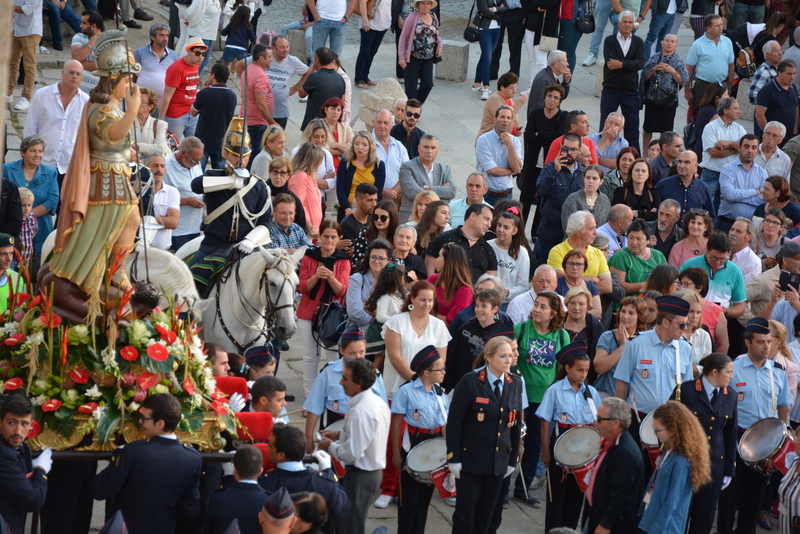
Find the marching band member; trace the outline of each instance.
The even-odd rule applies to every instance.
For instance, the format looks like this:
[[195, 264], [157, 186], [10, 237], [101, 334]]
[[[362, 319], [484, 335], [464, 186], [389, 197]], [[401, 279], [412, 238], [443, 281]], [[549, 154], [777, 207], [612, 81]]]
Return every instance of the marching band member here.
[[696, 493], [692, 502], [688, 533], [693, 534], [709, 534], [713, 525], [714, 513], [717, 507], [720, 491], [729, 485], [735, 473], [736, 448], [738, 432], [737, 425], [737, 392], [729, 386], [733, 373], [733, 363], [727, 355], [720, 353], [712, 353], [699, 362], [703, 370], [703, 375], [695, 380], [684, 382], [681, 386], [681, 401], [698, 419], [706, 434], [710, 452], [711, 468], [711, 480]]
[[[738, 429], [739, 439], [749, 427], [763, 419], [776, 417], [782, 421], [787, 421], [788, 407], [793, 401], [785, 370], [778, 364], [768, 359], [771, 341], [770, 327], [766, 319], [756, 317], [747, 322], [744, 337], [748, 352], [734, 360], [732, 382], [737, 393], [738, 407]], [[738, 507], [737, 533], [755, 534], [757, 517], [767, 483], [768, 477], [747, 466], [738, 456], [733, 483], [720, 494], [717, 528], [721, 534], [734, 533], [733, 524], [734, 515]]]
[[595, 388], [585, 383], [590, 367], [586, 341], [576, 341], [560, 350], [555, 358], [561, 366], [558, 372], [557, 381], [548, 388], [536, 413], [541, 420], [542, 461], [550, 472], [550, 500], [548, 500], [545, 518], [545, 532], [558, 527], [577, 528], [579, 516], [574, 512], [581, 507], [583, 494], [574, 476], [564, 473], [553, 457], [553, 446], [559, 434], [578, 426], [592, 425], [596, 419], [597, 408], [601, 403], [600, 396]]
[[[681, 337], [688, 324], [687, 319], [690, 308], [689, 303], [681, 298], [670, 296], [662, 296], [657, 299], [658, 310], [655, 328], [640, 334], [626, 343], [613, 378], [617, 379], [615, 396], [627, 401], [633, 412], [629, 430], [636, 442], [640, 443], [639, 428], [641, 420], [649, 413], [668, 400], [673, 390], [684, 381], [693, 378], [692, 363], [692, 347]], [[643, 451], [645, 476], [648, 477], [653, 472], [647, 449]]]
[[[402, 467], [405, 463], [408, 452], [417, 445], [432, 438], [442, 436], [447, 419], [448, 398], [439, 385], [445, 375], [444, 364], [436, 348], [430, 345], [417, 353], [411, 363], [411, 369], [414, 373], [412, 380], [400, 387], [393, 397], [391, 434], [393, 455], [392, 462], [400, 474], [400, 489], [398, 513], [398, 534], [415, 534], [424, 532], [428, 510], [435, 486], [431, 484], [418, 482]], [[403, 419], [406, 423], [405, 431], [401, 430]]]
[[[307, 412], [305, 433], [307, 444], [307, 451], [310, 455], [314, 450], [314, 444], [313, 439], [318, 420], [322, 429], [345, 417], [348, 408], [349, 399], [340, 383], [345, 360], [352, 358], [364, 358], [366, 354], [366, 338], [358, 325], [351, 325], [341, 336], [339, 352], [343, 358], [329, 363], [324, 367], [315, 381], [303, 407]], [[371, 390], [386, 402], [386, 393], [382, 375], [378, 374]]]
[[513, 472], [518, 458], [520, 439], [520, 414], [522, 407], [522, 381], [516, 376], [509, 374], [512, 356], [511, 346], [508, 338], [498, 337], [487, 342], [483, 354], [487, 365], [463, 377], [455, 387], [451, 404], [446, 433], [448, 467], [456, 479], [457, 498], [452, 533], [457, 534], [472, 532], [483, 533], [487, 531], [504, 478]]
[[640, 507], [639, 531], [656, 534], [684, 534], [692, 496], [710, 477], [709, 450], [706, 446], [706, 438], [700, 423], [684, 405], [675, 401], [669, 401], [653, 411], [653, 429], [662, 445], [662, 453], [657, 461], [655, 470], [646, 487], [645, 494]]

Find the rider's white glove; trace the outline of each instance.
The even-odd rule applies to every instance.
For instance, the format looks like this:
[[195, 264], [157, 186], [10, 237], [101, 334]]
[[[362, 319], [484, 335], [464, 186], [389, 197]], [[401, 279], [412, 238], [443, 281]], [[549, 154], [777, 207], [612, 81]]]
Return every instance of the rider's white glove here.
[[238, 249], [245, 254], [249, 254], [253, 252], [255, 246], [253, 242], [247, 239], [244, 239], [236, 245]]
[[234, 412], [241, 412], [244, 407], [246, 402], [242, 395], [238, 392], [234, 392], [230, 397], [228, 402], [230, 410]]

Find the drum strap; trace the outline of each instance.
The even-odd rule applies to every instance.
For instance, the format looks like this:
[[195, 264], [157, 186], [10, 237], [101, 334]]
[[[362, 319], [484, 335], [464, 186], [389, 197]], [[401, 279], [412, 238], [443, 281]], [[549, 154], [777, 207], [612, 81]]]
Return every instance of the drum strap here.
[[772, 403], [772, 409], [775, 414], [775, 417], [778, 417], [777, 413], [777, 402], [774, 383], [774, 379], [773, 370], [772, 366], [768, 366], [769, 373], [770, 377], [771, 399]]
[[442, 398], [440, 394], [437, 394], [436, 397], [437, 401], [446, 425], [447, 419], [447, 412], [445, 409], [444, 404]]
[[640, 425], [641, 421], [641, 417], [639, 415], [639, 410], [638, 410], [633, 391], [632, 390], [630, 394], [631, 396], [631, 404], [637, 419], [637, 421]]
[[675, 375], [677, 389], [676, 391], [677, 399], [680, 400], [680, 393], [681, 379], [680, 366], [681, 362], [680, 357], [680, 344], [678, 340], [676, 350], [676, 359], [675, 366], [676, 364]]
[[408, 430], [408, 426], [407, 425], [403, 433], [402, 445], [403, 449], [407, 452], [409, 452], [411, 447], [409, 434]]

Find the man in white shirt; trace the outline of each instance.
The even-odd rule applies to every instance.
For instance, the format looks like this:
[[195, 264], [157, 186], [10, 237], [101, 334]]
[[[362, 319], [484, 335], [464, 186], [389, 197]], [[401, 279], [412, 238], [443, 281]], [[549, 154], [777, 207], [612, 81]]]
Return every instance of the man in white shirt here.
[[485, 173], [487, 177], [489, 191], [484, 197], [489, 204], [495, 205], [497, 201], [507, 198], [511, 198], [514, 183], [512, 176], [521, 172], [523, 161], [521, 141], [510, 133], [513, 125], [512, 108], [504, 105], [499, 107], [495, 113], [495, 124], [493, 129], [478, 138], [475, 149], [476, 155], [476, 170]]
[[153, 215], [156, 223], [162, 225], [163, 229], [157, 230], [151, 242], [151, 246], [165, 250], [169, 249], [171, 245], [172, 230], [176, 229], [180, 220], [180, 194], [175, 187], [164, 184], [164, 179], [166, 171], [166, 163], [162, 155], [151, 155], [146, 163], [152, 175], [153, 182], [152, 186], [153, 192], [151, 199], [151, 206], [146, 215]]
[[476, 203], [482, 203], [491, 207], [484, 199], [484, 196], [488, 191], [486, 176], [480, 172], [473, 172], [468, 176], [466, 185], [467, 193], [467, 197], [451, 201], [449, 205], [450, 209], [450, 217], [449, 224], [454, 228], [463, 225], [464, 221], [464, 214], [469, 206]]
[[[311, 71], [307, 65], [296, 57], [290, 54], [290, 44], [287, 38], [283, 36], [278, 36], [273, 39], [271, 47], [273, 55], [270, 65], [266, 70], [272, 88], [274, 107], [273, 118], [285, 131], [290, 114], [289, 103], [289, 97], [295, 94], [302, 87]], [[295, 85], [289, 87], [289, 80], [296, 75], [301, 77]]]
[[627, 229], [633, 220], [633, 212], [631, 208], [624, 204], [619, 204], [612, 207], [609, 213], [609, 219], [605, 224], [597, 228], [597, 233], [608, 237], [610, 256], [616, 251], [621, 249], [627, 247]]
[[531, 289], [525, 292], [511, 300], [506, 311], [514, 324], [524, 322], [530, 318], [534, 303], [537, 294], [543, 291], [555, 291], [557, 284], [557, 278], [555, 270], [547, 264], [543, 264], [537, 267], [531, 280]]
[[316, 52], [317, 48], [325, 47], [330, 35], [330, 48], [340, 56], [343, 48], [346, 30], [346, 24], [354, 9], [354, 5], [348, 5], [347, 0], [318, 0], [314, 2], [307, 2], [308, 7], [315, 20], [313, 27], [313, 48]]
[[19, 71], [20, 59], [24, 60], [25, 80], [21, 98], [13, 108], [16, 111], [25, 111], [29, 108], [37, 73], [37, 49], [43, 33], [42, 11], [43, 5], [42, 0], [13, 0], [13, 7], [6, 3], [6, 7], [12, 7], [13, 16], [10, 59], [8, 64], [10, 68], [7, 93], [7, 103], [13, 102], [13, 92], [16, 86]]
[[204, 154], [204, 145], [197, 137], [188, 137], [183, 140], [180, 147], [166, 163], [166, 175], [163, 182], [176, 188], [180, 195], [180, 220], [172, 235], [172, 248], [175, 252], [183, 245], [200, 235], [200, 227], [202, 220], [202, 209], [205, 205], [202, 199], [197, 196], [191, 189], [191, 183], [194, 178], [202, 176], [203, 172], [199, 164]]
[[79, 61], [70, 60], [65, 63], [61, 73], [61, 81], [38, 90], [33, 96], [23, 132], [24, 137], [39, 135], [45, 142], [45, 147], [42, 164], [57, 170], [59, 177], [59, 189], [71, 159], [84, 106], [89, 99], [89, 95], [79, 90], [83, 72], [83, 67]]
[[134, 58], [142, 67], [137, 79], [137, 85], [141, 88], [149, 88], [155, 92], [160, 103], [164, 92], [166, 72], [168, 67], [178, 59], [176, 53], [167, 47], [170, 32], [168, 25], [161, 23], [151, 25], [149, 32], [150, 38], [150, 44], [134, 51]]
[[725, 98], [720, 100], [717, 109], [719, 118], [709, 123], [703, 131], [702, 140], [703, 149], [700, 178], [709, 188], [713, 200], [715, 212], [719, 213], [720, 193], [719, 176], [723, 166], [737, 159], [739, 150], [739, 141], [747, 132], [737, 121], [740, 115], [740, 108], [738, 102], [733, 98]]
[[751, 220], [744, 217], [738, 217], [735, 221], [728, 233], [732, 247], [730, 254], [731, 261], [740, 268], [744, 277], [745, 284], [762, 272], [761, 260], [749, 246], [755, 234], [755, 228]]
[[408, 152], [401, 142], [391, 137], [390, 133], [394, 119], [392, 114], [389, 110], [384, 109], [376, 111], [373, 120], [373, 137], [376, 143], [378, 159], [385, 164], [385, 176], [384, 189], [382, 193], [382, 198], [396, 201], [401, 191], [399, 180], [399, 172], [402, 165], [409, 160]]
[[765, 126], [762, 136], [762, 141], [758, 153], [754, 159], [754, 163], [764, 169], [768, 176], [779, 175], [789, 179], [792, 165], [792, 162], [788, 155], [778, 147], [782, 142], [786, 134], [786, 127], [781, 123], [777, 121], [770, 121]]
[[370, 361], [363, 358], [345, 359], [341, 383], [345, 393], [350, 398], [348, 411], [344, 419], [344, 427], [342, 431], [321, 431], [323, 438], [319, 443], [319, 448], [328, 451], [340, 462], [347, 467], [347, 475], [344, 479], [344, 489], [351, 503], [350, 511], [341, 521], [338, 531], [350, 534], [364, 534], [367, 515], [370, 503], [378, 491], [386, 464], [386, 449], [389, 436], [390, 418], [389, 408], [383, 400], [370, 390], [376, 378], [374, 366]]

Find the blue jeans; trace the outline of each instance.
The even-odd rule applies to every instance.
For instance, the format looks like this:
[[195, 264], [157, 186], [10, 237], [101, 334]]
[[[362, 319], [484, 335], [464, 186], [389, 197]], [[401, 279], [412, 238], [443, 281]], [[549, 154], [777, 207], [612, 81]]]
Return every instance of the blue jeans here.
[[484, 201], [494, 206], [498, 201], [506, 199], [512, 199], [514, 193], [501, 197], [499, 197], [488, 193], [484, 195]]
[[80, 18], [75, 12], [71, 4], [67, 1], [65, 7], [62, 11], [53, 3], [49, 0], [44, 0], [43, 5], [43, 9], [47, 14], [49, 21], [51, 32], [53, 45], [62, 45], [62, 33], [60, 23], [62, 19], [78, 34], [80, 31]]
[[165, 117], [164, 119], [168, 125], [168, 131], [174, 135], [175, 135], [179, 142], [181, 142], [187, 137], [194, 136], [197, 123], [199, 117], [192, 117], [189, 112], [184, 115], [176, 118]]
[[650, 24], [649, 30], [645, 42], [645, 63], [651, 55], [652, 44], [656, 44], [655, 53], [661, 53], [661, 43], [665, 37], [671, 30], [675, 18], [675, 14], [653, 14]]
[[[541, 432], [527, 431], [524, 441], [524, 452], [520, 464], [520, 475], [516, 478], [514, 492], [514, 497], [524, 497], [526, 488], [528, 491], [535, 478], [539, 462], [541, 451]], [[531, 403], [525, 411], [525, 420], [527, 428], [532, 429], [537, 429], [541, 427], [541, 420], [535, 413], [540, 404], [538, 403]], [[524, 477], [524, 486], [522, 479]]]
[[360, 28], [361, 37], [359, 53], [357, 57], [354, 80], [356, 84], [369, 82], [369, 74], [373, 60], [378, 51], [387, 30], [379, 31], [370, 29], [366, 32]]
[[[541, 237], [537, 237], [535, 242], [533, 252], [538, 266], [539, 265], [543, 265], [547, 263], [549, 254], [552, 248], [559, 244], [552, 242]], [[540, 207], [536, 208], [540, 210]]]
[[247, 167], [249, 169], [254, 159], [262, 149], [261, 140], [268, 126], [269, 125], [251, 125], [246, 127], [250, 136], [251, 148], [252, 150]]
[[558, 44], [558, 49], [566, 53], [569, 66], [571, 72], [575, 72], [576, 64], [576, 50], [579, 42], [583, 34], [576, 29], [573, 20], [560, 19], [560, 32]]
[[[609, 20], [609, 16], [612, 12], [611, 7], [611, 0], [597, 0], [595, 10], [595, 31], [592, 33], [591, 38], [589, 52], [599, 58], [600, 50], [600, 45], [602, 44], [604, 35], [604, 30]], [[616, 24], [614, 24], [613, 32], [616, 32]]]
[[205, 172], [208, 161], [211, 160], [211, 168], [215, 170], [225, 169], [226, 165], [226, 161], [222, 153], [222, 149], [212, 149], [204, 148], [204, 155], [200, 163], [201, 169]]
[[[198, 72], [198, 76], [202, 76], [204, 70], [210, 58], [213, 41], [206, 39], [202, 39], [204, 43], [208, 48], [207, 53], [199, 67]], [[190, 35], [189, 37], [190, 39], [195, 36]]]
[[492, 55], [496, 46], [499, 41], [500, 33], [500, 28], [479, 30], [479, 40], [481, 51], [481, 55], [476, 68], [475, 83], [481, 83], [485, 86], [490, 86], [490, 70]]
[[633, 147], [641, 153], [639, 149], [639, 100], [638, 91], [625, 91], [618, 89], [607, 89], [603, 88], [601, 96], [600, 108], [601, 114], [599, 124], [604, 124], [607, 116], [619, 108], [623, 115], [625, 121], [624, 132], [624, 136], [629, 142], [629, 146]]
[[733, 29], [737, 28], [748, 22], [752, 24], [756, 24], [764, 22], [765, 5], [753, 6], [744, 4], [740, 2], [734, 2], [733, 10], [728, 24], [728, 28]]
[[[407, 64], [404, 75], [405, 81], [405, 92], [408, 99], [417, 98], [423, 105], [434, 85], [433, 72], [433, 59], [419, 59], [412, 56]], [[417, 80], [419, 80], [419, 86], [417, 86]]]
[[702, 168], [700, 176], [701, 180], [708, 186], [712, 199], [715, 210], [715, 213], [719, 213], [720, 197], [720, 192], [719, 179], [720, 173]]
[[[308, 58], [313, 57], [313, 25], [305, 30], [306, 57]], [[298, 21], [287, 24], [284, 26], [279, 35], [287, 36], [289, 31], [293, 29], [296, 30], [302, 30], [302, 24]]]
[[86, 10], [89, 10], [98, 11], [98, 6], [96, 1], [94, 0], [81, 0], [81, 2]]
[[333, 20], [322, 19], [315, 22], [313, 26], [313, 51], [325, 46], [330, 35], [330, 48], [340, 56], [341, 54], [344, 42], [346, 29], [345, 23]]
[[225, 46], [222, 57], [223, 62], [231, 63], [234, 59], [239, 60], [244, 60], [247, 56], [247, 51], [242, 49]]

